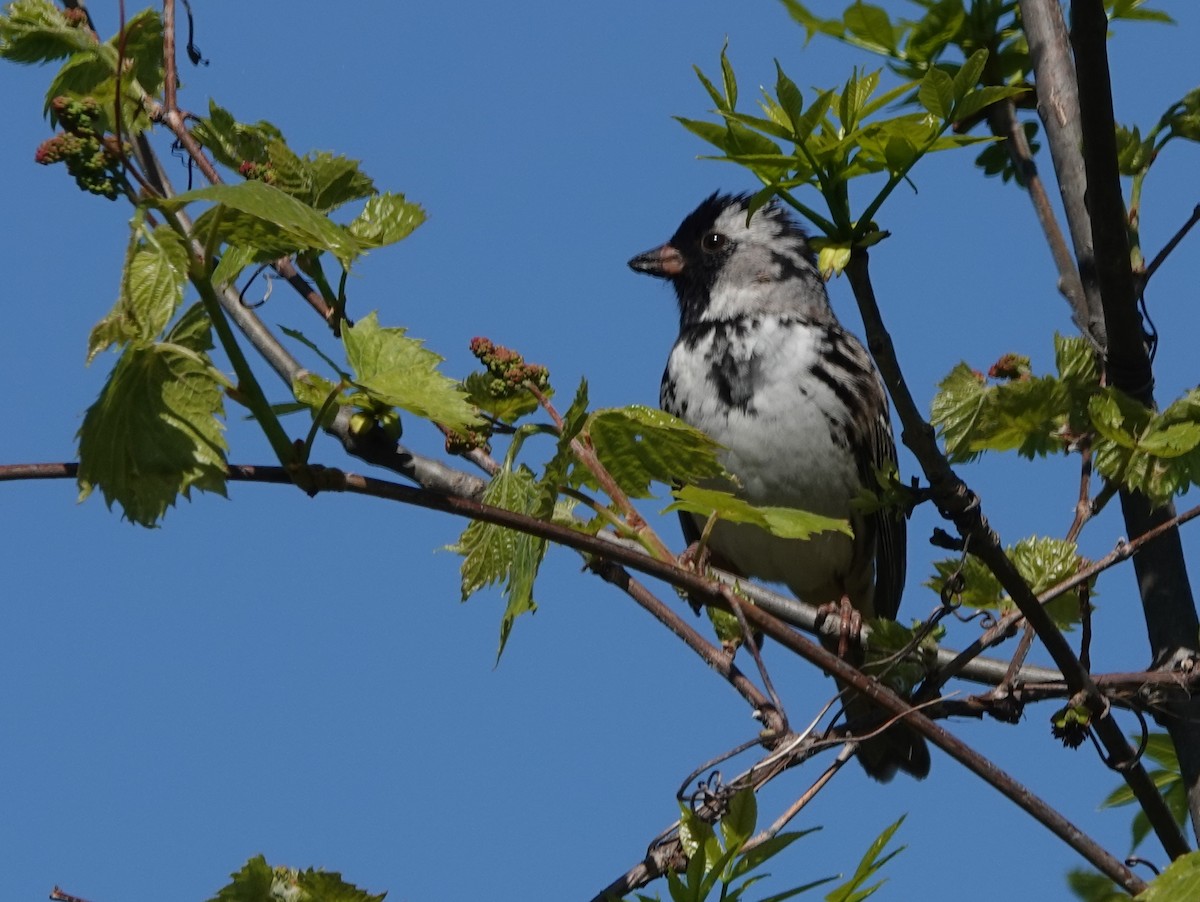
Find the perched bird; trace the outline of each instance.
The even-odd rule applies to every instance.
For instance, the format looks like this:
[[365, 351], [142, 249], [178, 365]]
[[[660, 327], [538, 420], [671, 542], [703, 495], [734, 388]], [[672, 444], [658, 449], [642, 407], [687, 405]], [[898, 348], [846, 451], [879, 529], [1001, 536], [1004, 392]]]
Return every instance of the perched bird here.
[[[876, 486], [875, 469], [896, 460], [886, 393], [864, 345], [837, 322], [805, 233], [779, 204], [771, 201], [748, 218], [749, 196], [715, 193], [684, 219], [668, 243], [629, 260], [632, 269], [669, 280], [677, 293], [681, 330], [671, 351], [660, 388], [660, 406], [708, 435], [723, 447], [722, 463], [740, 484], [736, 491], [750, 503], [798, 508], [851, 521], [855, 537], [825, 531], [805, 541], [776, 537], [753, 525], [718, 521], [707, 540], [713, 564], [745, 576], [784, 584], [802, 600], [813, 605], [840, 603], [844, 597], [863, 616], [895, 619], [904, 585], [906, 536], [904, 514], [892, 508], [861, 516], [850, 504], [863, 488]], [[919, 778], [927, 774], [931, 763], [925, 742], [912, 730], [900, 724], [861, 744], [858, 757], [870, 776], [885, 782], [900, 769]], [[685, 513], [680, 516], [689, 543], [698, 539], [704, 519]], [[851, 720], [876, 711], [859, 695], [846, 702]]]

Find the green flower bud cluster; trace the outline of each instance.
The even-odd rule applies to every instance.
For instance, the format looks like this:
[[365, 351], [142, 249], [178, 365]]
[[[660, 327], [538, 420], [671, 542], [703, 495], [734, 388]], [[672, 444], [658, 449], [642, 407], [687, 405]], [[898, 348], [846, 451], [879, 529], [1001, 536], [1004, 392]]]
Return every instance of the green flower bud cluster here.
[[35, 162], [46, 166], [63, 162], [82, 190], [114, 200], [118, 192], [116, 178], [120, 165], [120, 157], [115, 139], [101, 134], [99, 123], [101, 110], [99, 104], [92, 98], [78, 99], [60, 96], [51, 101], [51, 109], [64, 130], [43, 142], [35, 152]]

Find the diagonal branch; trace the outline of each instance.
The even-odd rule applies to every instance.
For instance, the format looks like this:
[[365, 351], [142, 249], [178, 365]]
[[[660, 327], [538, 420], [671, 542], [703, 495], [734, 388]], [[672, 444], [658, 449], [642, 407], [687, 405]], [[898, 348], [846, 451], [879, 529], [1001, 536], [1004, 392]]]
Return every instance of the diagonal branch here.
[[1135, 755], [1097, 687], [1014, 564], [1006, 555], [1000, 540], [983, 515], [977, 495], [957, 476], [937, 445], [934, 430], [920, 412], [900, 370], [891, 338], [886, 331], [871, 282], [866, 248], [855, 247], [845, 270], [863, 317], [868, 344], [890, 394], [903, 427], [902, 439], [922, 466], [936, 504], [943, 516], [952, 521], [975, 555], [986, 564], [1036, 632], [1073, 691], [1081, 694], [1092, 716], [1092, 724], [1115, 767], [1119, 769], [1148, 816], [1157, 836], [1173, 858], [1189, 850], [1163, 799]]
[[1057, 218], [1034, 160], [1023, 125], [1016, 115], [1016, 107], [1012, 99], [1007, 99], [988, 108], [988, 123], [993, 134], [1004, 139], [1021, 184], [1026, 190], [1046, 239], [1059, 276], [1058, 281], [1059, 289], [1071, 307], [1073, 320], [1082, 333], [1090, 336], [1088, 324], [1091, 318], [1087, 299], [1074, 259], [1059, 226]]

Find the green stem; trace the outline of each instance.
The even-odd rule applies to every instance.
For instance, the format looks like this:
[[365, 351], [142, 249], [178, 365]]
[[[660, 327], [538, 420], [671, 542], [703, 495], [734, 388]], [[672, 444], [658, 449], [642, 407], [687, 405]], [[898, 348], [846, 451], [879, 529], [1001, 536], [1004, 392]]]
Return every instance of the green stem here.
[[262, 428], [277, 458], [283, 466], [289, 468], [300, 462], [296, 449], [273, 410], [251, 369], [222, 310], [205, 271], [191, 273], [190, 277], [199, 294], [223, 349], [230, 360], [238, 380], [237, 387], [240, 398]]

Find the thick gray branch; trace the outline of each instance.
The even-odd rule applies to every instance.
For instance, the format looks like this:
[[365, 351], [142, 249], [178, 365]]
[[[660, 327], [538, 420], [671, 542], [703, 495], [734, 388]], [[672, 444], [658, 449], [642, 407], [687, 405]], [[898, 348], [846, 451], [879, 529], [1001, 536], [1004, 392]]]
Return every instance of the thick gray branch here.
[[[1096, 275], [1090, 222], [1087, 215], [1086, 198], [1087, 183], [1079, 155], [1082, 139], [1079, 121], [1079, 104], [1074, 71], [1061, 10], [1057, 0], [1021, 0], [1020, 9], [1034, 70], [1039, 113], [1047, 139], [1069, 227], [1085, 300], [1086, 311], [1076, 310], [1076, 324], [1102, 348], [1106, 347], [1107, 335]], [[1067, 293], [1071, 286], [1060, 277], [1060, 289]], [[1085, 322], [1080, 322], [1080, 313], [1087, 317]]]

